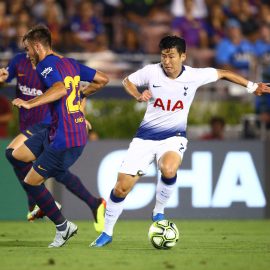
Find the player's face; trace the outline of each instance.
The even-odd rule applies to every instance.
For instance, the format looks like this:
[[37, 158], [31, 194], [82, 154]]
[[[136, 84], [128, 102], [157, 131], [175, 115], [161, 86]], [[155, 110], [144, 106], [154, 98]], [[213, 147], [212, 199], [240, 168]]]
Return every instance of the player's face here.
[[185, 53], [179, 54], [179, 53], [176, 48], [172, 48], [170, 49], [166, 49], [161, 51], [161, 63], [164, 70], [168, 77], [172, 78], [176, 78], [180, 73], [180, 72], [182, 69], [182, 63], [186, 58], [186, 57]]
[[25, 40], [24, 43], [24, 47], [27, 54], [31, 62], [34, 67], [38, 64], [39, 60], [39, 56], [35, 47], [33, 43], [32, 43], [27, 40]]

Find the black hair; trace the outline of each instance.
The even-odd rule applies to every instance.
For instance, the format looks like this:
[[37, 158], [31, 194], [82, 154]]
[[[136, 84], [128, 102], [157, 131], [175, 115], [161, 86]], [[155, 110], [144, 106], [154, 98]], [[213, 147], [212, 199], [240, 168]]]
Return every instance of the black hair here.
[[167, 36], [161, 39], [160, 44], [159, 42], [159, 47], [161, 51], [167, 49], [176, 48], [179, 54], [187, 52], [186, 51], [186, 43], [184, 39], [174, 35], [175, 36]]
[[27, 40], [32, 41], [37, 41], [41, 43], [42, 45], [47, 46], [51, 48], [52, 46], [52, 42], [51, 33], [50, 31], [45, 25], [39, 24], [30, 29], [24, 36], [23, 39], [23, 41]]

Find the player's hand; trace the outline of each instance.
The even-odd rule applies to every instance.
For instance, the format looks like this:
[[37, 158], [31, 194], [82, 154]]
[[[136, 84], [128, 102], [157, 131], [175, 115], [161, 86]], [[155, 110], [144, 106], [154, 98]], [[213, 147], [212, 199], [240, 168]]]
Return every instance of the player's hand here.
[[270, 89], [269, 84], [263, 83], [258, 83], [258, 86], [255, 92], [254, 93], [255, 95], [260, 96], [264, 94], [265, 93], [270, 93]]
[[0, 83], [2, 83], [6, 81], [9, 75], [9, 73], [6, 68], [1, 68], [0, 71]]
[[17, 98], [13, 100], [12, 103], [13, 105], [18, 107], [19, 108], [23, 107], [23, 108], [27, 109], [31, 109], [31, 105], [26, 101], [19, 98]]
[[85, 120], [87, 133], [92, 130], [92, 126], [90, 122], [86, 119]]
[[138, 102], [147, 102], [152, 96], [152, 92], [151, 94], [150, 90], [144, 90], [141, 94], [137, 99]]

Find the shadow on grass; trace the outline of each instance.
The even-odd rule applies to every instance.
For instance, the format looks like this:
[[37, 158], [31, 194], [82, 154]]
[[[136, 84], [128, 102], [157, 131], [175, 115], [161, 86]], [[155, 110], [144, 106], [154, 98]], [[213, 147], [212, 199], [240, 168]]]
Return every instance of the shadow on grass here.
[[46, 247], [48, 246], [48, 242], [46, 241], [26, 241], [14, 240], [12, 241], [8, 240], [10, 241], [0, 241], [0, 247]]

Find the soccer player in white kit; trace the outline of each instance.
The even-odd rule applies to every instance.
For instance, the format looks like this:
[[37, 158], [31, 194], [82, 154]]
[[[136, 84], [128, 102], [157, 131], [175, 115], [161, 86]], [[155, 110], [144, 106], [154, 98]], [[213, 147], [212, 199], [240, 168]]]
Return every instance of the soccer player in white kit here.
[[[199, 87], [208, 83], [216, 81], [220, 79], [224, 79], [246, 87], [247, 92], [259, 95], [270, 92], [270, 88], [265, 84], [251, 82], [239, 75], [227, 70], [220, 70], [213, 68], [194, 68], [182, 64], [186, 58], [186, 47], [185, 40], [176, 36], [167, 36], [162, 39], [159, 45], [161, 52], [161, 62], [157, 64], [150, 64], [126, 77], [123, 81], [124, 89], [139, 102], [147, 102], [147, 110], [134, 138], [130, 144], [128, 151], [120, 167], [116, 184], [110, 195], [107, 204], [105, 216], [105, 228], [101, 235], [89, 245], [95, 247], [102, 247], [112, 241], [113, 229], [116, 222], [123, 210], [125, 198], [135, 184], [146, 172], [150, 164], [156, 160], [157, 166], [161, 173], [161, 179], [159, 179], [156, 190], [156, 203], [152, 213], [152, 220], [155, 221], [165, 219], [164, 212], [166, 205], [174, 190], [177, 178], [177, 171], [182, 162], [183, 156], [187, 146], [186, 132], [188, 113], [196, 92]], [[136, 87], [145, 86], [148, 88], [140, 93]]]

